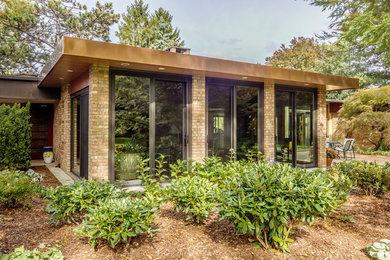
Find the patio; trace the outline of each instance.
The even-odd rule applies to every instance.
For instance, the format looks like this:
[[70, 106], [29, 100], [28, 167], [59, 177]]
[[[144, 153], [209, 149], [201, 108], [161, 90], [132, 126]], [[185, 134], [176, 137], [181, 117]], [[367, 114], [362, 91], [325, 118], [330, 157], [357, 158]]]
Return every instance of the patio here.
[[[356, 154], [356, 158], [353, 159], [356, 160], [363, 160], [368, 162], [372, 162], [376, 161], [380, 164], [383, 165], [387, 162], [390, 162], [390, 156], [378, 155], [370, 155]], [[333, 163], [341, 162], [346, 160], [341, 156], [340, 160], [339, 158], [338, 160], [337, 158], [333, 160]]]

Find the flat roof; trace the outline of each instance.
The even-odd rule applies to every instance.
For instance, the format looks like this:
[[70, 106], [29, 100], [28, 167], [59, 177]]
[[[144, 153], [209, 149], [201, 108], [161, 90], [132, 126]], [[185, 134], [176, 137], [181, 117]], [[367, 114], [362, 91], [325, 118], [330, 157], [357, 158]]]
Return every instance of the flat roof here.
[[280, 68], [256, 64], [178, 53], [104, 42], [81, 39], [68, 37], [64, 37], [44, 67], [40, 76], [43, 78], [39, 84], [40, 87], [59, 87], [64, 84], [71, 82], [83, 73], [88, 70], [91, 64], [107, 65], [111, 67], [142, 71], [171, 73], [174, 74], [193, 75], [259, 82], [263, 82], [267, 80], [273, 80], [275, 84], [280, 84], [311, 87], [326, 86], [327, 91], [347, 89], [355, 89], [359, 87], [359, 80], [355, 78], [351, 78], [296, 70]]

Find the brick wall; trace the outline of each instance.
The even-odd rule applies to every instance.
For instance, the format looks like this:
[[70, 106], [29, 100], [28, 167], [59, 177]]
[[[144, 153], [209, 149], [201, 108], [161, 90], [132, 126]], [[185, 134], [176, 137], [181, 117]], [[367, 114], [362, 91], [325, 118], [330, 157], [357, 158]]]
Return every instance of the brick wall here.
[[266, 158], [270, 158], [274, 159], [275, 157], [275, 100], [275, 91], [274, 82], [270, 80], [265, 80], [264, 85], [264, 142], [264, 155]]
[[326, 124], [327, 120], [326, 115], [326, 93], [325, 86], [323, 86], [318, 88], [317, 103], [317, 143], [318, 167], [321, 168], [325, 168], [326, 166], [326, 132]]
[[62, 169], [66, 172], [71, 172], [70, 158], [71, 136], [70, 132], [71, 116], [71, 100], [70, 95], [68, 89], [69, 85], [63, 85], [61, 88], [61, 100], [54, 105], [53, 133], [53, 151], [55, 155], [55, 163], [60, 164]]
[[89, 179], [109, 180], [109, 67], [104, 65], [97, 65], [95, 64], [90, 66], [89, 77], [89, 141], [88, 139], [89, 148], [88, 169]]
[[201, 162], [206, 155], [206, 95], [205, 76], [200, 76], [194, 75], [192, 78], [192, 107], [191, 124], [192, 128], [191, 139], [191, 158], [197, 162]]

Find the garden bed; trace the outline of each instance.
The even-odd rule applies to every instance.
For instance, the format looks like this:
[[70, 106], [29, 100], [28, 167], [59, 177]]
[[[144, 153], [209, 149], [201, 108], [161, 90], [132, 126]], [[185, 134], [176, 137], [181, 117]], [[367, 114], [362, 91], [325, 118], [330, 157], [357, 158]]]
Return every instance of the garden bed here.
[[[72, 226], [68, 225], [56, 226], [47, 224], [49, 215], [44, 210], [47, 203], [38, 197], [34, 197], [29, 208], [17, 209], [8, 209], [0, 208], [0, 252], [5, 253], [23, 245], [28, 249], [36, 248], [41, 242], [51, 246], [57, 246], [62, 252], [66, 259], [181, 259], [236, 259], [240, 258], [253, 259], [368, 259], [363, 249], [366, 245], [384, 238], [390, 238], [390, 193], [380, 197], [351, 195], [341, 211], [325, 219], [316, 219], [314, 226], [301, 225], [296, 228], [296, 232], [291, 237], [296, 241], [289, 245], [291, 253], [282, 253], [276, 250], [267, 250], [249, 245], [252, 237], [235, 235], [233, 228], [227, 221], [218, 222], [218, 217], [215, 213], [210, 216], [205, 224], [196, 225], [186, 222], [184, 214], [175, 212], [172, 205], [168, 203], [164, 204], [161, 210], [157, 212], [155, 228], [161, 229], [153, 237], [141, 236], [133, 239], [131, 243], [126, 245], [121, 244], [115, 250], [110, 248], [108, 244], [100, 243], [95, 250], [89, 245], [87, 240], [78, 238], [72, 230]], [[56, 186], [60, 184], [46, 167], [36, 167], [33, 169], [44, 176], [43, 185], [48, 186]]]

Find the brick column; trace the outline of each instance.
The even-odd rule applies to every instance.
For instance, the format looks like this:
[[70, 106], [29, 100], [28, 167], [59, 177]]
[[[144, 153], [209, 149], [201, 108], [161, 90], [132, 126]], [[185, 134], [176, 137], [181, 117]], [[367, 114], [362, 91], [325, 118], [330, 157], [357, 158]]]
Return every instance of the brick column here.
[[61, 169], [67, 172], [71, 171], [70, 159], [71, 139], [71, 98], [68, 89], [70, 85], [62, 85], [61, 88], [61, 98], [59, 102], [54, 105], [53, 133], [53, 150], [55, 157], [55, 163], [61, 165]]
[[191, 135], [191, 159], [198, 162], [202, 162], [204, 157], [206, 156], [206, 94], [205, 77], [203, 76], [194, 75], [192, 78], [192, 105], [191, 124], [192, 128]]
[[88, 143], [89, 147], [88, 158], [89, 165], [88, 166], [88, 179], [109, 180], [109, 66], [94, 64], [90, 66], [89, 73], [89, 138]]
[[326, 114], [326, 91], [325, 86], [322, 86], [318, 88], [317, 102], [317, 147], [318, 163], [318, 167], [321, 168], [325, 168], [326, 166], [326, 119], [327, 121]]
[[264, 127], [263, 125], [264, 131], [264, 156], [268, 159], [275, 159], [275, 102], [275, 89], [273, 80], [265, 80], [264, 85]]

